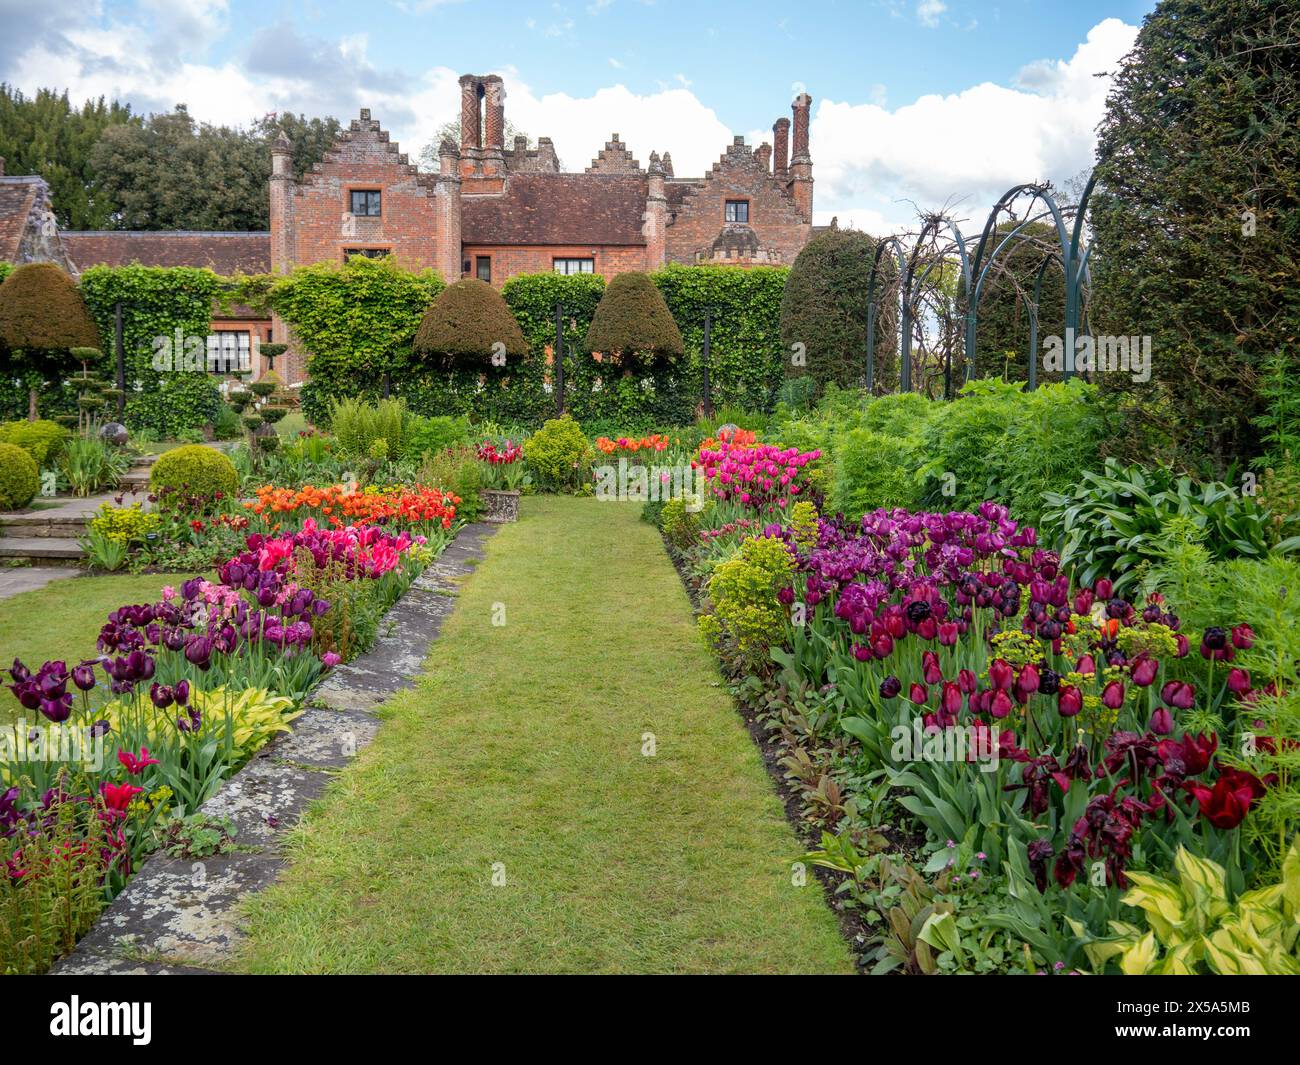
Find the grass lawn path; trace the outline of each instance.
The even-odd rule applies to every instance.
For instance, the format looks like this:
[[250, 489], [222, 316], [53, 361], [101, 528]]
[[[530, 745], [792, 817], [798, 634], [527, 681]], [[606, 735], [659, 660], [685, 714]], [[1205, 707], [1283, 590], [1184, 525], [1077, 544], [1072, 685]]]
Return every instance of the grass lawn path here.
[[[792, 886], [790, 864], [801, 851], [756, 750], [699, 638], [688, 600], [655, 532], [633, 505], [541, 496], [524, 500], [522, 518], [489, 541], [487, 560], [470, 577], [417, 685], [389, 702], [379, 736], [339, 778], [294, 835], [282, 880], [249, 904], [250, 936], [243, 965], [257, 972], [852, 972], [849, 952], [815, 877], [803, 889]], [[643, 733], [655, 735], [656, 756], [642, 756]], [[502, 605], [506, 624], [492, 624]]]

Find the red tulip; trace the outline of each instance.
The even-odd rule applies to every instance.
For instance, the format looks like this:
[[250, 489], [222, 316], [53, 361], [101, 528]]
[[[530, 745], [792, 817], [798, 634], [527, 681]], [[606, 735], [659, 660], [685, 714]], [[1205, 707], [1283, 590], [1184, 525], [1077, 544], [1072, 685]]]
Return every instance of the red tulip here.
[[1075, 672], [1084, 675], [1091, 675], [1096, 673], [1096, 667], [1094, 657], [1089, 654], [1085, 654], [1077, 661]]
[[1237, 666], [1229, 670], [1227, 681], [1227, 686], [1229, 690], [1238, 695], [1242, 695], [1251, 690], [1251, 679], [1248, 671]]
[[976, 690], [977, 682], [975, 674], [971, 670], [963, 668], [958, 672], [957, 682], [961, 691], [966, 694], [970, 694]]
[[954, 622], [943, 622], [938, 627], [938, 642], [944, 646], [954, 646], [957, 642], [959, 632], [958, 625]]
[[1180, 740], [1161, 740], [1156, 749], [1167, 773], [1183, 776], [1196, 776], [1208, 768], [1210, 761], [1218, 746], [1218, 739], [1216, 734], [1211, 733], [1208, 739], [1203, 732], [1194, 738], [1186, 732]]
[[1189, 683], [1178, 681], [1169, 681], [1164, 684], [1161, 690], [1161, 699], [1171, 707], [1179, 709], [1189, 709], [1193, 705], [1195, 692], [1194, 688]]
[[1153, 683], [1158, 673], [1159, 667], [1159, 662], [1149, 657], [1143, 656], [1133, 664], [1131, 678], [1134, 684], [1140, 687], [1146, 687]]
[[953, 717], [960, 712], [963, 704], [963, 695], [957, 684], [953, 682], [944, 682], [941, 697], [941, 706], [946, 713]]
[[1174, 724], [1172, 716], [1167, 708], [1160, 706], [1155, 709], [1148, 722], [1148, 729], [1158, 735], [1167, 735], [1173, 731]]
[[1068, 685], [1061, 685], [1058, 694], [1058, 711], [1062, 717], [1071, 717], [1077, 715], [1082, 708], [1082, 696], [1078, 688]]
[[935, 684], [940, 682], [943, 678], [942, 672], [937, 655], [933, 652], [927, 650], [922, 655], [923, 677], [927, 684]]
[[1040, 675], [1036, 665], [1029, 663], [1022, 668], [1017, 681], [1018, 688], [1027, 694], [1032, 694], [1038, 690], [1040, 685]]
[[1235, 769], [1226, 769], [1222, 773], [1211, 788], [1195, 784], [1186, 785], [1197, 801], [1202, 815], [1215, 827], [1226, 830], [1237, 827], [1244, 818], [1254, 800], [1261, 797], [1265, 790], [1263, 783], [1251, 773]]
[[1012, 701], [1006, 690], [999, 688], [994, 691], [989, 702], [989, 711], [994, 718], [1001, 719], [1007, 717], [1013, 706]]
[[1124, 685], [1119, 680], [1112, 680], [1104, 688], [1101, 697], [1102, 704], [1113, 710], [1118, 710], [1124, 704], [1125, 692]]
[[994, 687], [1004, 691], [1010, 689], [1013, 682], [1013, 669], [1004, 659], [996, 659], [989, 665], [989, 678]]
[[928, 691], [925, 686], [918, 683], [913, 683], [910, 688], [909, 693], [909, 699], [918, 706], [922, 706], [926, 704], [928, 700]]
[[894, 648], [894, 642], [892, 637], [887, 633], [883, 633], [873, 639], [872, 646], [872, 650], [875, 656], [879, 659], [887, 658], [892, 652]]
[[1242, 624], [1232, 628], [1231, 633], [1231, 641], [1234, 647], [1244, 650], [1252, 647], [1255, 641], [1255, 634], [1249, 624]]

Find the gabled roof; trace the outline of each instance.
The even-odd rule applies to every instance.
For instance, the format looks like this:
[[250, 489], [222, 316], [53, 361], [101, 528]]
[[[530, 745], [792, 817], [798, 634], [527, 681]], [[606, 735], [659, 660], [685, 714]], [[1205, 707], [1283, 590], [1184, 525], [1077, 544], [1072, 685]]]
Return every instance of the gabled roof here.
[[462, 196], [462, 239], [465, 244], [502, 245], [607, 245], [644, 246], [642, 227], [648, 191], [644, 174], [533, 174], [519, 173], [508, 176], [503, 194]]
[[21, 242], [38, 195], [41, 179], [36, 177], [14, 176], [2, 176], [0, 180], [0, 261], [17, 262]]
[[270, 272], [270, 234], [265, 232], [131, 231], [65, 231], [61, 236], [73, 268], [79, 272], [96, 265], [120, 266], [135, 263], [146, 266], [175, 266], [208, 267], [221, 276]]

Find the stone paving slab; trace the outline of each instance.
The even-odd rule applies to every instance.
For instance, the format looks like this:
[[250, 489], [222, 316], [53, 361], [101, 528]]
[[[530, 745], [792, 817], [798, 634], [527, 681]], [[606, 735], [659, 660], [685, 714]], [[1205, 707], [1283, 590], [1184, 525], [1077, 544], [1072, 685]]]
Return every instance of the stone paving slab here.
[[82, 575], [85, 571], [77, 567], [61, 566], [2, 566], [0, 570], [0, 600], [25, 592], [39, 589], [56, 580], [71, 578]]
[[203, 859], [171, 858], [159, 853], [151, 857], [68, 957], [56, 964], [52, 973], [174, 974], [200, 972], [230, 963], [238, 952], [238, 906], [245, 897], [270, 885], [282, 867], [281, 846], [287, 831], [299, 822], [310, 803], [322, 794], [332, 775], [375, 738], [381, 722], [369, 712], [401, 688], [411, 686], [456, 599], [459, 584], [484, 556], [485, 542], [499, 527], [479, 523], [465, 527], [445, 552], [418, 578], [381, 621], [374, 649], [332, 672], [310, 695], [306, 711], [293, 722], [293, 730], [259, 752], [202, 807], [202, 813], [232, 822], [237, 851]]
[[51, 971], [51, 975], [224, 975], [216, 971], [184, 966], [158, 964], [153, 962], [132, 961], [87, 954], [70, 956], [60, 961]]

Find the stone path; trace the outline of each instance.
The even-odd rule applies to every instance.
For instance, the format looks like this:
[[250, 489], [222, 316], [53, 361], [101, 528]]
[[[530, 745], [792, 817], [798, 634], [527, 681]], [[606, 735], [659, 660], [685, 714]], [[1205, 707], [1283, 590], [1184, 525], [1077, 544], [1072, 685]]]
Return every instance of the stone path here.
[[70, 955], [54, 965], [53, 974], [185, 974], [217, 971], [232, 958], [239, 943], [238, 903], [274, 880], [282, 866], [281, 845], [286, 831], [298, 822], [309, 803], [322, 793], [331, 776], [374, 738], [380, 724], [371, 711], [397, 691], [412, 686], [428, 650], [455, 603], [459, 583], [483, 557], [484, 542], [498, 527], [476, 523], [465, 527], [440, 558], [423, 573], [380, 623], [380, 637], [371, 652], [333, 671], [311, 696], [306, 712], [294, 722], [294, 731], [264, 748], [201, 809], [211, 817], [229, 819], [236, 827], [237, 852], [199, 860], [153, 855]]
[[82, 575], [84, 571], [74, 566], [7, 566], [0, 569], [0, 600], [28, 591], [39, 589], [54, 581]]

